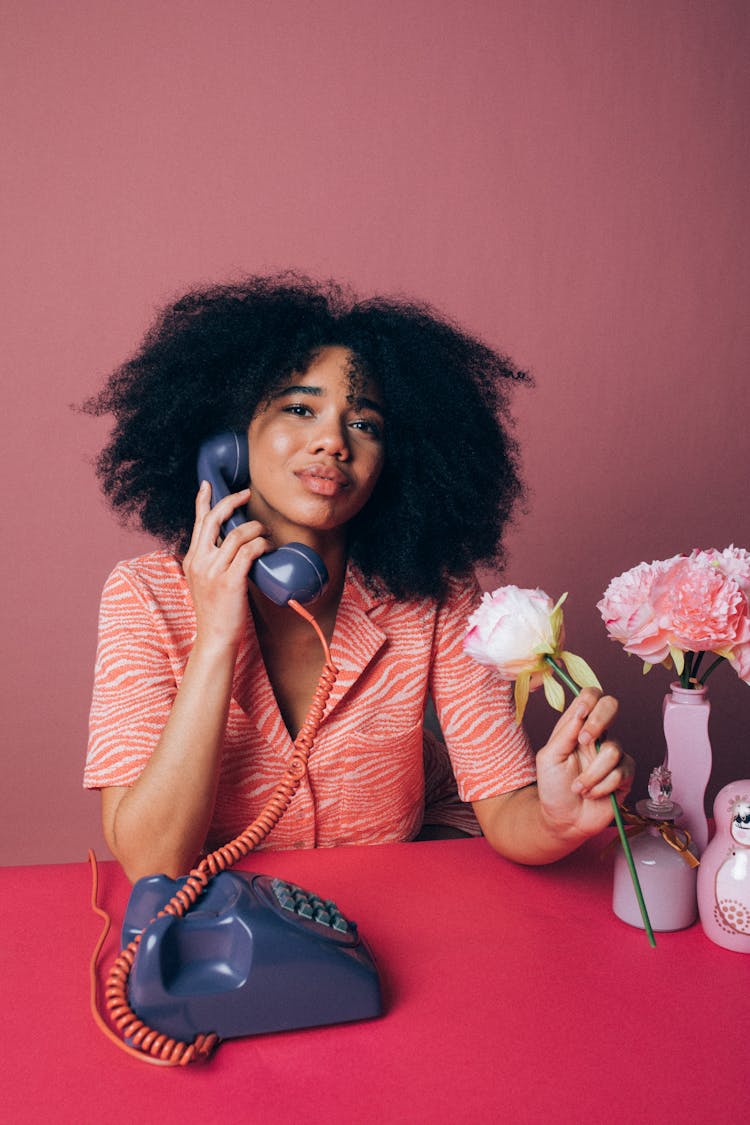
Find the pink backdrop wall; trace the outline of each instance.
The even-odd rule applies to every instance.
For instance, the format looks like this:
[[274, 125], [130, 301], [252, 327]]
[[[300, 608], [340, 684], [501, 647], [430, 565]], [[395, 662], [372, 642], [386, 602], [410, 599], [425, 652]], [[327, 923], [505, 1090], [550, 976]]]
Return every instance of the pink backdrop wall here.
[[[347, 280], [363, 291], [405, 291], [432, 301], [534, 370], [538, 387], [518, 395], [517, 415], [531, 497], [528, 513], [511, 532], [507, 580], [569, 594], [567, 617], [570, 640], [623, 702], [617, 733], [639, 762], [639, 786], [663, 752], [659, 710], [668, 675], [658, 668], [644, 682], [640, 664], [607, 641], [594, 605], [611, 576], [630, 566], [698, 545], [748, 545], [748, 244], [746, 217], [749, 7], [741, 0], [534, 0], [315, 0], [257, 4], [242, 0], [132, 0], [127, 4], [4, 0], [3, 13], [4, 290], [3, 295], [3, 776], [0, 862], [73, 861], [101, 844], [97, 798], [80, 790], [99, 591], [113, 563], [149, 546], [144, 537], [118, 528], [100, 498], [89, 462], [103, 437], [103, 426], [70, 411], [134, 347], [157, 305], [192, 283], [290, 266]], [[712, 789], [750, 771], [750, 690], [724, 669], [713, 679], [715, 767]], [[532, 701], [528, 722], [539, 739], [552, 720], [541, 698]]]

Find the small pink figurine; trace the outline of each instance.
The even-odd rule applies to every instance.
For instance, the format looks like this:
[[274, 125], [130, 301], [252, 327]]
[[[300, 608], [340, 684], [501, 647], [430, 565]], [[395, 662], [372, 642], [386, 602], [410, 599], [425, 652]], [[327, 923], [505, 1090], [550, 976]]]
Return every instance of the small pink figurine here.
[[730, 783], [719, 791], [714, 802], [716, 833], [703, 854], [698, 874], [698, 900], [701, 923], [707, 936], [717, 944], [731, 950], [750, 954], [750, 778]]

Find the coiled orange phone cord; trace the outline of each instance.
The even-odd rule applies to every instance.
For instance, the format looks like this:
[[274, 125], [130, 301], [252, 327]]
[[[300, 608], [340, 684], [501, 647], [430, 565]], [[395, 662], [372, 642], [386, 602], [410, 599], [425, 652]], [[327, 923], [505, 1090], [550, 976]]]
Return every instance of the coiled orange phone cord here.
[[[333, 663], [327, 642], [313, 616], [294, 599], [287, 604], [314, 627], [323, 648], [326, 661], [308, 713], [294, 743], [294, 751], [288, 767], [271, 797], [257, 818], [236, 838], [208, 855], [189, 875], [184, 885], [157, 915], [184, 916], [202, 894], [213, 876], [226, 870], [256, 847], [273, 829], [289, 805], [307, 770], [307, 762], [338, 670]], [[105, 919], [105, 926], [92, 956], [91, 967], [91, 1007], [94, 1018], [101, 1030], [121, 1048], [145, 1061], [163, 1066], [177, 1066], [208, 1059], [219, 1040], [213, 1033], [199, 1035], [190, 1043], [182, 1042], [150, 1028], [140, 1020], [129, 1004], [127, 996], [128, 980], [141, 938], [140, 934], [118, 955], [109, 974], [105, 988], [105, 1002], [110, 1019], [123, 1038], [119, 1038], [102, 1017], [97, 1002], [97, 968], [98, 958], [111, 924], [110, 916], [97, 905], [98, 881], [95, 856], [89, 852], [92, 869], [92, 909]]]

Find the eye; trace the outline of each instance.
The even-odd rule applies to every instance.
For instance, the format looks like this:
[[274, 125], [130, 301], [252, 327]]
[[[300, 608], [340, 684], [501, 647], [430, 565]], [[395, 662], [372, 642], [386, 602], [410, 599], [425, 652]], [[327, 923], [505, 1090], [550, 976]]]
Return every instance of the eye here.
[[309, 406], [303, 403], [291, 403], [283, 406], [283, 412], [294, 416], [305, 417], [312, 416], [312, 411]]
[[369, 435], [378, 440], [382, 440], [383, 433], [383, 429], [381, 424], [373, 419], [362, 418], [354, 420], [350, 425], [354, 428]]

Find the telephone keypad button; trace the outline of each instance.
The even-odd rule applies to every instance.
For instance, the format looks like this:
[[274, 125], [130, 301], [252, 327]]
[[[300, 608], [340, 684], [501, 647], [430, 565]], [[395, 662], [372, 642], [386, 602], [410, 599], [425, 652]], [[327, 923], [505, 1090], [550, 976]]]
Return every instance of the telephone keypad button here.
[[334, 900], [323, 900], [317, 895], [306, 891], [301, 887], [275, 877], [270, 884], [274, 896], [279, 906], [284, 910], [297, 915], [300, 918], [334, 931], [339, 934], [356, 936], [356, 924], [351, 922], [342, 914]]

